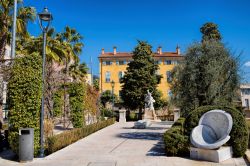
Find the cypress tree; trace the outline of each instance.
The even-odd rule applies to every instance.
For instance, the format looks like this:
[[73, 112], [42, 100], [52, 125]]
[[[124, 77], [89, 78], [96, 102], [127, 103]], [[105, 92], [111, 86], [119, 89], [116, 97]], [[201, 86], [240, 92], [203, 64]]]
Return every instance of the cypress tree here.
[[127, 70], [121, 82], [123, 84], [122, 86], [121, 97], [126, 107], [133, 110], [135, 109], [139, 109], [139, 119], [143, 118], [142, 117], [142, 111], [144, 107], [145, 94], [146, 94], [148, 89], [152, 94], [155, 100], [158, 100], [160, 96], [156, 89], [159, 82], [160, 77], [156, 75], [156, 71], [157, 71], [159, 67], [154, 62], [154, 60], [152, 56], [152, 46], [150, 45], [146, 42], [142, 41], [138, 41], [138, 45], [135, 48], [132, 54], [133, 61], [131, 61], [128, 65]]

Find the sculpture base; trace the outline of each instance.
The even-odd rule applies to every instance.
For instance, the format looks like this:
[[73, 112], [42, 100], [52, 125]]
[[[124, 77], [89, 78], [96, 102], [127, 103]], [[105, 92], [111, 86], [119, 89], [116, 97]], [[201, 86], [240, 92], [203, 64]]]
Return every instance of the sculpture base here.
[[143, 119], [156, 120], [157, 120], [157, 116], [156, 115], [155, 110], [145, 109], [143, 116], [142, 120]]
[[139, 129], [144, 129], [150, 126], [151, 125], [151, 121], [149, 120], [140, 120], [134, 123], [134, 127], [132, 128]]
[[198, 160], [202, 160], [216, 162], [218, 163], [228, 159], [232, 158], [232, 147], [227, 146], [223, 146], [218, 149], [212, 150], [207, 149], [203, 149], [191, 147], [190, 150], [190, 158], [193, 159]]
[[120, 109], [119, 112], [119, 122], [126, 122], [126, 110], [124, 109]]

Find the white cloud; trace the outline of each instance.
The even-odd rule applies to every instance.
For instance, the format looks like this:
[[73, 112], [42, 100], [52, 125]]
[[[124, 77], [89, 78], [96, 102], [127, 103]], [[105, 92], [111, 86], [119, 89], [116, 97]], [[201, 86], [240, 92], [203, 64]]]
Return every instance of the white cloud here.
[[250, 67], [250, 61], [249, 61], [245, 63], [244, 66], [249, 67]]

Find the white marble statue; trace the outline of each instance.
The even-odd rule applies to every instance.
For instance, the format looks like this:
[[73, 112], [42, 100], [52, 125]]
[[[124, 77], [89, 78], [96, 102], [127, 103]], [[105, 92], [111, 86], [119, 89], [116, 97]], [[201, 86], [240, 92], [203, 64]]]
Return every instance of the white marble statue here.
[[149, 108], [149, 110], [154, 110], [153, 102], [154, 103], [155, 102], [154, 98], [153, 98], [151, 93], [150, 93], [148, 89], [147, 92], [145, 99], [145, 108]]
[[229, 134], [230, 134], [232, 128], [233, 122], [232, 118], [230, 114], [222, 110], [212, 110], [208, 112], [207, 112], [200, 118], [198, 126], [195, 127], [192, 131], [190, 138], [191, 142], [195, 147], [205, 149], [214, 149], [218, 148], [227, 142], [230, 138]]

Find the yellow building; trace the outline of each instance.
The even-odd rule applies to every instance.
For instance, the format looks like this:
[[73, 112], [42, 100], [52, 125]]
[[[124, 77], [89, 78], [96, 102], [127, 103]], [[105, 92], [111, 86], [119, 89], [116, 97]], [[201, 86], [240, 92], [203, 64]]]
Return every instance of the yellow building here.
[[[99, 57], [100, 83], [100, 88], [101, 92], [103, 92], [107, 90], [112, 90], [111, 81], [115, 81], [114, 88], [114, 93], [119, 96], [120, 96], [121, 87], [120, 80], [123, 77], [127, 67], [127, 65], [131, 60], [132, 62], [132, 55], [131, 53], [123, 52], [117, 52], [117, 50], [115, 46], [113, 52], [108, 52], [106, 53], [103, 48], [102, 51]], [[162, 75], [163, 79], [162, 77], [160, 84], [158, 84], [158, 88], [162, 93], [164, 98], [166, 98], [171, 94], [169, 82], [171, 81], [171, 71], [175, 65], [179, 63], [183, 58], [183, 57], [180, 52], [180, 47], [179, 49], [178, 45], [175, 52], [162, 52], [162, 48], [158, 46], [157, 52], [153, 54], [153, 57], [155, 61], [159, 66], [159, 71], [156, 73]]]

